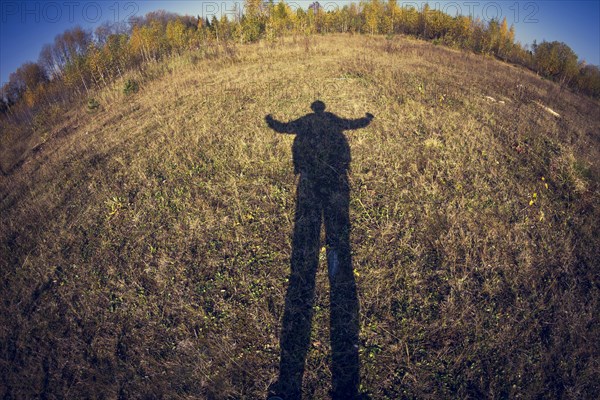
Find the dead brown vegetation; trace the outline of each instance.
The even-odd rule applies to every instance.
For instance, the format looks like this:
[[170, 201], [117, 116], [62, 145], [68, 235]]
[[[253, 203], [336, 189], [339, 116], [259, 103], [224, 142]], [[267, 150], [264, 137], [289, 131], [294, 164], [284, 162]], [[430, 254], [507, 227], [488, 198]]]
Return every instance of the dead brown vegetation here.
[[[599, 215], [598, 169], [600, 125], [598, 102], [571, 93], [524, 70], [486, 58], [409, 39], [337, 35], [274, 44], [253, 44], [206, 59], [185, 54], [149, 66], [147, 72], [130, 77], [140, 82], [140, 92], [125, 96], [121, 81], [97, 94], [100, 110], [90, 114], [83, 103], [68, 112], [63, 123], [66, 134], [52, 135], [11, 174], [0, 178], [1, 233], [0, 393], [3, 397], [136, 398], [262, 398], [277, 373], [279, 328], [289, 267], [295, 184], [291, 161], [291, 137], [277, 136], [264, 125], [266, 113], [285, 121], [309, 112], [308, 106], [319, 97], [338, 115], [351, 118], [371, 111], [376, 118], [366, 130], [347, 134], [352, 151], [351, 191], [352, 247], [361, 308], [361, 390], [375, 398], [593, 398], [598, 395]], [[318, 274], [312, 348], [308, 359], [304, 389], [308, 398], [326, 398], [329, 369], [327, 276], [324, 267]], [[543, 110], [536, 101], [558, 112], [560, 119]]]

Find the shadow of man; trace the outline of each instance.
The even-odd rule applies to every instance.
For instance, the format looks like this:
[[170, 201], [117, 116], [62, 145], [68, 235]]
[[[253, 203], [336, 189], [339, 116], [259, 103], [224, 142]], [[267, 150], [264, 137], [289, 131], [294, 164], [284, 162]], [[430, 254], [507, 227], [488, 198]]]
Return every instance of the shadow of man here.
[[353, 399], [358, 397], [359, 372], [358, 341], [359, 324], [358, 319], [359, 306], [351, 260], [349, 206], [349, 184], [347, 174], [351, 159], [350, 148], [342, 131], [366, 127], [374, 117], [368, 112], [364, 118], [352, 120], [344, 119], [325, 111], [325, 103], [316, 100], [311, 106], [313, 113], [287, 123], [280, 122], [267, 115], [265, 119], [270, 128], [278, 132], [296, 135], [292, 149], [295, 174], [300, 174], [298, 186], [289, 284], [286, 296], [280, 343], [281, 352], [279, 378], [270, 393], [288, 400], [301, 398], [302, 379], [307, 352], [309, 348], [316, 273], [318, 265], [320, 230], [324, 219], [326, 237], [326, 251], [330, 289], [330, 337], [332, 352], [332, 399]]

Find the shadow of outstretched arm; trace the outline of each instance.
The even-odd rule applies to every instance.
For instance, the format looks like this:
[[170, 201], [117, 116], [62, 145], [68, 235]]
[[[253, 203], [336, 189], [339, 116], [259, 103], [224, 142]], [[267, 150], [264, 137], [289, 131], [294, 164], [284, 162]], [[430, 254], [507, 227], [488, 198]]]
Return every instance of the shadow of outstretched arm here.
[[272, 129], [279, 133], [291, 134], [296, 132], [296, 121], [292, 121], [287, 123], [278, 121], [269, 114], [265, 118], [267, 125]]
[[370, 113], [366, 113], [365, 117], [357, 119], [347, 119], [339, 118], [338, 123], [342, 128], [344, 130], [351, 130], [363, 128], [369, 125], [374, 118], [374, 116]]

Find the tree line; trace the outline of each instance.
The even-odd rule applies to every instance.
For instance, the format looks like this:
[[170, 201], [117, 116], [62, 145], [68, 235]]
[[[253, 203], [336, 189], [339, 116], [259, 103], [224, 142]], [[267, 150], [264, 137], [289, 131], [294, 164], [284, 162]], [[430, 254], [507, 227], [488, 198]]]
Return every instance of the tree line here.
[[57, 36], [53, 43], [44, 45], [37, 62], [27, 62], [12, 73], [0, 93], [0, 114], [7, 118], [30, 120], [35, 113], [49, 105], [89, 94], [92, 90], [106, 86], [129, 71], [151, 62], [190, 50], [197, 50], [224, 43], [248, 43], [263, 39], [274, 40], [292, 34], [358, 33], [369, 34], [404, 34], [446, 45], [496, 57], [505, 61], [525, 66], [547, 78], [593, 97], [600, 98], [600, 71], [598, 66], [578, 62], [578, 57], [570, 47], [560, 42], [535, 43], [530, 50], [515, 40], [514, 27], [507, 24], [506, 19], [486, 22], [467, 16], [451, 16], [426, 5], [420, 10], [410, 6], [402, 7], [394, 0], [365, 0], [327, 11], [316, 1], [306, 10], [299, 8], [294, 10], [284, 1], [245, 0], [245, 7], [232, 18], [226, 16], [207, 18], [179, 15], [163, 11], [152, 12], [142, 17], [131, 18], [127, 24], [102, 24], [92, 32], [77, 26]]

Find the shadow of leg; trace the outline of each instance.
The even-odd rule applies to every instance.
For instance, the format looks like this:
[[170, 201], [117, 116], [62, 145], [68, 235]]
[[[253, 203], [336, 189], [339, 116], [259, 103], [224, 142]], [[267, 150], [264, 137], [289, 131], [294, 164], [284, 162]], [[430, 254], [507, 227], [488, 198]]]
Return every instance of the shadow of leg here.
[[327, 255], [330, 285], [330, 305], [331, 311], [330, 328], [332, 352], [332, 399], [354, 399], [358, 397], [359, 374], [358, 341], [359, 323], [358, 318], [359, 306], [351, 260], [351, 251], [349, 239], [350, 226], [349, 213], [349, 189], [345, 179], [340, 179], [339, 185], [332, 185], [324, 207], [324, 212], [328, 251]]
[[287, 400], [301, 398], [302, 379], [306, 357], [310, 340], [316, 269], [318, 265], [319, 239], [322, 212], [310, 182], [301, 178], [298, 189], [296, 214], [291, 265], [291, 273], [286, 298], [280, 345], [281, 349], [280, 370], [277, 392]]
[[340, 273], [330, 281], [331, 289], [331, 318], [330, 322], [332, 355], [332, 398], [350, 400], [358, 397], [359, 375], [358, 340], [358, 301], [354, 279], [350, 274]]

